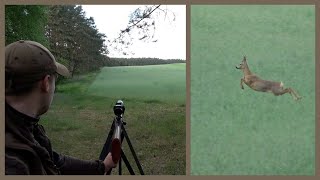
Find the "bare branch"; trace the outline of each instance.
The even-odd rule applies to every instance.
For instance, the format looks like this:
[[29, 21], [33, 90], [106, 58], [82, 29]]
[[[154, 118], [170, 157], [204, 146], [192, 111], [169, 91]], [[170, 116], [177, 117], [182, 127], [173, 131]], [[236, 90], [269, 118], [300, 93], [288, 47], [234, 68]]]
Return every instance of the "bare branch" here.
[[146, 15], [143, 16], [140, 20], [136, 22], [132, 25], [128, 27], [124, 30], [121, 31], [123, 32], [124, 31], [128, 32], [130, 29], [131, 28], [134, 26], [135, 26], [139, 23], [144, 19], [148, 17], [157, 9], [162, 5], [158, 5], [158, 6], [151, 11], [151, 12]]
[[[161, 5], [149, 5], [151, 6], [140, 7], [135, 10], [131, 15], [130, 19], [126, 28], [121, 30], [117, 38], [115, 38], [109, 46], [115, 50], [122, 53], [124, 55], [135, 54], [132, 52], [128, 52], [130, 48], [129, 47], [134, 43], [134, 39], [139, 40], [146, 42], [157, 42], [156, 30], [160, 23], [155, 21], [160, 21], [159, 17], [164, 15], [164, 21], [168, 20], [169, 15], [173, 15], [173, 21], [175, 21], [175, 14], [171, 11], [166, 8], [161, 8], [160, 9]], [[169, 22], [171, 23], [172, 19], [170, 18]]]

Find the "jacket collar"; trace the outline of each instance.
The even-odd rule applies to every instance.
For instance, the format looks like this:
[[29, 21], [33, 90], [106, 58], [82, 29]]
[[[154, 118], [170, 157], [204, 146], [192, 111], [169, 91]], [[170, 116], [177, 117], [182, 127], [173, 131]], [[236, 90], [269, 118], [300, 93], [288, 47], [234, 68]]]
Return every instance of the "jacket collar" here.
[[22, 113], [15, 109], [10, 105], [6, 102], [5, 105], [6, 113], [10, 114], [10, 116], [14, 116], [15, 117], [11, 119], [16, 122], [15, 123], [15, 124], [18, 123], [16, 124], [23, 125], [28, 125], [26, 126], [37, 124], [39, 122], [40, 118], [37, 118], [31, 117], [27, 115]]

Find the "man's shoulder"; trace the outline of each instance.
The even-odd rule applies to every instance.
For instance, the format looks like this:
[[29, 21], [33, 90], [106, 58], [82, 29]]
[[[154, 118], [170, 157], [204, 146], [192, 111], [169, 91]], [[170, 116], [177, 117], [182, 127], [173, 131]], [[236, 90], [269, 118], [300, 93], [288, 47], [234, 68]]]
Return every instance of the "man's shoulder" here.
[[[35, 169], [40, 169], [42, 173], [41, 161], [40, 158], [37, 154], [32, 148], [25, 144], [10, 144], [10, 146], [6, 145], [5, 152], [5, 173], [8, 174], [28, 174], [35, 173]], [[38, 172], [37, 170], [36, 173]]]
[[29, 174], [30, 171], [29, 170], [27, 161], [22, 156], [18, 156], [8, 153], [6, 153], [5, 156], [5, 174], [8, 175], [20, 174], [21, 175], [25, 174]]
[[27, 164], [30, 159], [34, 159], [37, 155], [37, 154], [30, 144], [28, 144], [24, 143], [22, 139], [18, 138], [14, 138], [16, 137], [12, 134], [6, 132], [5, 147], [6, 167], [7, 165], [7, 161], [9, 162], [11, 161], [20, 163], [23, 162], [26, 164]]

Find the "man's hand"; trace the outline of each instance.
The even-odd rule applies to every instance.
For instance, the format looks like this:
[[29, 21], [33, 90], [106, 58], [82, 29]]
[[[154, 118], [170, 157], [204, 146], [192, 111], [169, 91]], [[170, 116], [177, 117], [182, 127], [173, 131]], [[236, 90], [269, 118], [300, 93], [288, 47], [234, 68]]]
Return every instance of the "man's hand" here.
[[105, 172], [107, 172], [113, 168], [117, 167], [116, 166], [116, 163], [113, 162], [111, 153], [109, 152], [107, 156], [106, 157], [103, 162], [105, 166]]

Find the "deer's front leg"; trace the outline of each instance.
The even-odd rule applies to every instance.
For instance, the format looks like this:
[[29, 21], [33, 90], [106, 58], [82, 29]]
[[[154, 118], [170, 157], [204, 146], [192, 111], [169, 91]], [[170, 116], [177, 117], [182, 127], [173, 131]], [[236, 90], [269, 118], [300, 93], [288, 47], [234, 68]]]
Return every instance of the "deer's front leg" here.
[[243, 85], [244, 79], [242, 77], [241, 80], [240, 85], [241, 89], [244, 89]]

